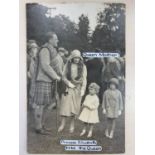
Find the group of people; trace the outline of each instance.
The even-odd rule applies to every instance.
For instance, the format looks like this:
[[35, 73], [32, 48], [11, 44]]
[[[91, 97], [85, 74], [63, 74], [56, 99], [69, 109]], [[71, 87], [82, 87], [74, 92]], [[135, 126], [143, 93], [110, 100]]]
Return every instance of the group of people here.
[[[57, 100], [60, 102], [59, 113], [61, 120], [58, 132], [62, 132], [65, 127], [67, 118], [71, 118], [69, 132], [73, 133], [75, 129], [75, 125], [77, 118], [83, 122], [83, 128], [80, 137], [86, 134], [87, 125], [89, 127], [89, 131], [87, 137], [92, 137], [94, 125], [99, 122], [98, 108], [101, 103], [103, 113], [107, 119], [107, 126], [105, 132], [105, 136], [109, 138], [113, 138], [114, 133], [115, 129], [115, 121], [122, 112], [123, 108], [124, 85], [120, 87], [120, 81], [124, 81], [125, 74], [123, 75], [124, 58], [107, 58], [106, 62], [102, 59], [98, 60], [102, 63], [101, 71], [99, 76], [101, 76], [100, 82], [91, 79], [91, 77], [98, 78], [98, 75], [88, 72], [93, 68], [89, 68], [87, 64], [92, 60], [84, 60], [82, 56], [80, 51], [76, 49], [69, 53], [66, 49], [62, 48], [58, 48], [58, 38], [55, 32], [48, 32], [46, 36], [47, 39], [45, 44], [39, 48], [37, 44], [34, 40], [29, 40], [28, 43], [27, 69], [28, 71], [28, 102], [31, 107], [33, 107], [34, 112], [35, 124], [35, 132], [39, 134], [49, 134], [49, 129], [47, 129], [44, 123], [43, 118], [46, 108], [58, 108], [56, 104]], [[95, 65], [99, 65], [96, 62]]]

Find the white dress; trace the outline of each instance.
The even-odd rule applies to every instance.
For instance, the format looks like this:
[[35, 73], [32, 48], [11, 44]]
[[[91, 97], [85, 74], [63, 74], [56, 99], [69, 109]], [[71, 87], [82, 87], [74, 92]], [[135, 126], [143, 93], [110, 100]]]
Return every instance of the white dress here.
[[83, 108], [81, 113], [79, 117], [79, 121], [80, 120], [87, 123], [97, 123], [99, 122], [98, 109], [99, 103], [99, 99], [96, 94], [94, 95], [87, 95], [83, 104]]

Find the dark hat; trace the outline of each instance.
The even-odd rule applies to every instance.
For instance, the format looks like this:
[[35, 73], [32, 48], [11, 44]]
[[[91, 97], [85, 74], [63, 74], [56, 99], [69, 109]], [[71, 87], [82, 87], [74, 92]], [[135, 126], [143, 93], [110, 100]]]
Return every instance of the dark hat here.
[[116, 78], [111, 78], [109, 82], [115, 84], [117, 87], [119, 84], [119, 80]]

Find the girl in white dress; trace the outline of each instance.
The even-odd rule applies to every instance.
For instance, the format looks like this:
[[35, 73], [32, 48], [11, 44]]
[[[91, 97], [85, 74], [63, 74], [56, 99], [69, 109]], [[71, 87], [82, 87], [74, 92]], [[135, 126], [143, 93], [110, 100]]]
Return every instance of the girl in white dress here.
[[99, 92], [100, 87], [95, 83], [91, 83], [89, 86], [89, 93], [86, 97], [83, 103], [83, 108], [81, 113], [79, 117], [79, 121], [80, 119], [83, 123], [84, 121], [84, 127], [80, 135], [81, 136], [82, 136], [86, 133], [86, 129], [89, 124], [90, 126], [90, 127], [87, 137], [92, 137], [93, 127], [94, 129], [94, 124], [98, 123], [99, 122], [98, 109], [99, 103], [99, 99], [97, 95]]

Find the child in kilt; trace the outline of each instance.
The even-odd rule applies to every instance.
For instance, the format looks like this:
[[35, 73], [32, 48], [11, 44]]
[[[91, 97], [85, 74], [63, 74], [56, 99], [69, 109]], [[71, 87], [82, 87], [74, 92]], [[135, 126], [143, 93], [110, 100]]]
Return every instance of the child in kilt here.
[[116, 117], [117, 119], [119, 115], [121, 115], [123, 108], [122, 94], [121, 93], [117, 88], [119, 84], [119, 83], [118, 79], [114, 78], [113, 77], [110, 81], [110, 85], [108, 89], [104, 92], [103, 97], [102, 106], [103, 110], [103, 114], [105, 114], [107, 119], [107, 126], [105, 132], [105, 136], [111, 139], [112, 139], [114, 134], [116, 122]]
[[95, 124], [99, 122], [98, 109], [99, 103], [99, 99], [97, 95], [99, 92], [100, 87], [95, 83], [91, 83], [89, 86], [89, 93], [86, 97], [83, 104], [83, 108], [81, 113], [79, 117], [79, 121], [80, 119], [83, 123], [84, 121], [84, 127], [80, 135], [81, 136], [82, 136], [86, 133], [86, 129], [89, 124], [90, 126], [90, 127], [87, 137], [92, 137], [92, 136], [94, 125]]

